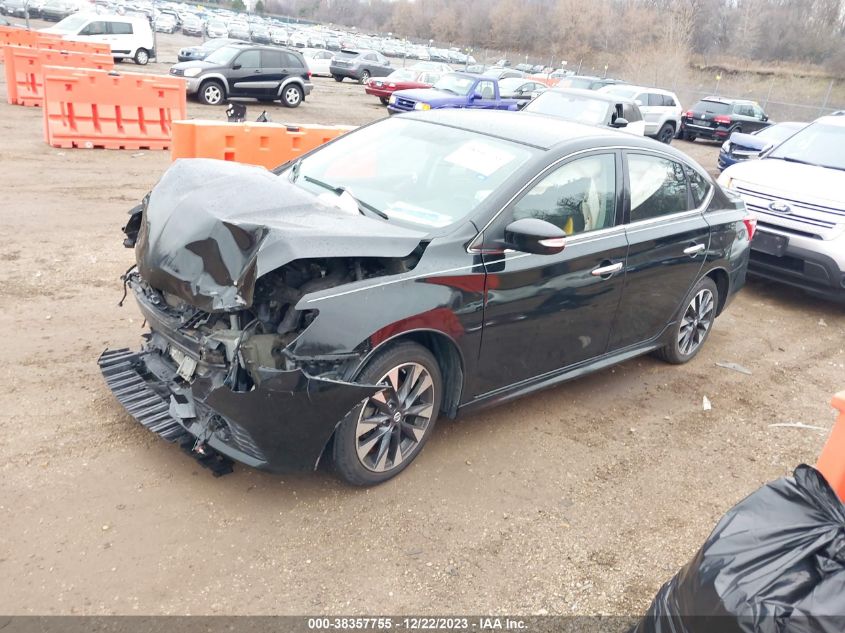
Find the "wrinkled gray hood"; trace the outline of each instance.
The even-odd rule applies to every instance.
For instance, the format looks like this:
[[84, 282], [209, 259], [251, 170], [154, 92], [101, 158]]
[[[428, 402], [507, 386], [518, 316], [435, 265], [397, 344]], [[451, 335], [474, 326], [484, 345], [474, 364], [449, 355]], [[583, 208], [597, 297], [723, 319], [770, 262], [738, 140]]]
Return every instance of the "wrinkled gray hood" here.
[[406, 257], [417, 247], [426, 234], [361, 215], [352, 215], [321, 201], [317, 197], [260, 167], [207, 159], [176, 160], [149, 195], [135, 248], [138, 268], [143, 278], [155, 288], [175, 294], [194, 306], [207, 311], [241, 309], [251, 305], [255, 279], [296, 259], [336, 257]]

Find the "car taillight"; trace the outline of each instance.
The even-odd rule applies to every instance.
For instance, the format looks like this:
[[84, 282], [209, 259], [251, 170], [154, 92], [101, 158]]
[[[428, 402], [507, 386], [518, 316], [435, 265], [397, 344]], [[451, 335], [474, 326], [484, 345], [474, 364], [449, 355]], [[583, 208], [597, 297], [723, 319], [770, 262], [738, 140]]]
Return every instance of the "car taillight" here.
[[757, 223], [757, 218], [750, 215], [743, 219], [743, 222], [747, 230], [749, 241], [751, 241], [756, 231]]
[[716, 123], [725, 124], [730, 124], [731, 122], [731, 117], [729, 116], [724, 115], [720, 115], [713, 118]]
[[307, 75], [308, 79], [311, 79], [312, 77], [312, 72], [309, 70], [308, 69]]
[[689, 110], [683, 115], [687, 118], [693, 118], [693, 111], [691, 110]]

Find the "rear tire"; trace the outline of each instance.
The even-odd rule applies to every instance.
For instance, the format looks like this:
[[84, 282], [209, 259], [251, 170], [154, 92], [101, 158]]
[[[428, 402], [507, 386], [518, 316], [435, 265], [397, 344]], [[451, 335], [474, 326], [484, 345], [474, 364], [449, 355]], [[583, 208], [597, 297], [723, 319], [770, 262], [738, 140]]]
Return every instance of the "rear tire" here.
[[282, 103], [285, 107], [292, 108], [298, 107], [302, 102], [304, 98], [304, 93], [301, 87], [295, 84], [290, 84], [283, 89], [281, 99], [282, 97]]
[[355, 381], [364, 384], [385, 384], [385, 389], [360, 403], [341, 422], [334, 436], [333, 459], [335, 470], [341, 478], [352, 485], [367, 486], [379, 484], [399, 474], [415, 459], [429, 438], [436, 423], [442, 400], [443, 384], [438, 363], [429, 350], [414, 342], [406, 342], [388, 347], [374, 356]]
[[359, 79], [359, 83], [363, 85], [367, 83], [371, 76], [370, 72], [366, 70], [364, 70], [361, 74], [361, 75]]
[[332, 75], [333, 79], [337, 82], [342, 82], [344, 78], [341, 76], [336, 75]]
[[715, 321], [716, 313], [719, 302], [719, 296], [716, 284], [710, 277], [706, 276], [700, 279], [692, 289], [685, 299], [681, 309], [676, 318], [678, 323], [672, 328], [672, 337], [671, 342], [653, 354], [659, 358], [671, 364], [683, 364], [694, 358], [703, 346], [709, 336]]
[[380, 97], [380, 102], [381, 100], [382, 105], [388, 105], [389, 101], [389, 99], [384, 97]]
[[691, 142], [694, 142], [696, 138], [696, 134], [688, 131], [684, 131], [683, 136], [684, 140]]
[[149, 61], [149, 52], [143, 48], [139, 48], [136, 52], [134, 58], [134, 62], [138, 65], [146, 65]]

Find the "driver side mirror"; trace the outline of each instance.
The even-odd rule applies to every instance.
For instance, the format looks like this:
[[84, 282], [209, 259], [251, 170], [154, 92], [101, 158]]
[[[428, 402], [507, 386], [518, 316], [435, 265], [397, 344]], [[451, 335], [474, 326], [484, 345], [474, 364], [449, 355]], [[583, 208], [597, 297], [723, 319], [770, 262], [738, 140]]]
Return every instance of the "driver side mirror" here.
[[545, 255], [559, 254], [564, 248], [566, 235], [564, 231], [555, 225], [547, 221], [534, 218], [522, 218], [511, 223], [505, 228], [504, 237], [504, 246], [520, 252]]
[[238, 63], [237, 63], [232, 66], [233, 71], [234, 70], [238, 70], [242, 68], [242, 65]]
[[767, 122], [769, 119], [770, 118], [766, 115], [764, 113], [761, 118], [761, 119], [763, 122]]
[[470, 96], [470, 100], [474, 101], [475, 100], [479, 100], [483, 99], [483, 97], [480, 93], [476, 92], [475, 92]]
[[615, 128], [624, 128], [629, 124], [628, 120], [622, 117], [618, 117], [610, 123], [610, 127]]

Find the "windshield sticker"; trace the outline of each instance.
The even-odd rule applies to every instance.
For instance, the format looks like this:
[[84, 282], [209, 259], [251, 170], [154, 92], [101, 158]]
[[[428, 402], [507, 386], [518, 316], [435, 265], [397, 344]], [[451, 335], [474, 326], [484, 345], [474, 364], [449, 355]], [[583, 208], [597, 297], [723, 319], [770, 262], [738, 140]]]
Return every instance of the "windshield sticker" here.
[[491, 145], [478, 141], [470, 141], [463, 144], [456, 150], [443, 159], [458, 166], [475, 172], [483, 176], [488, 177], [515, 158], [513, 154]]
[[386, 210], [387, 214], [392, 218], [402, 219], [416, 223], [434, 227], [443, 227], [453, 222], [453, 217], [432, 211], [401, 201], [396, 201]]

